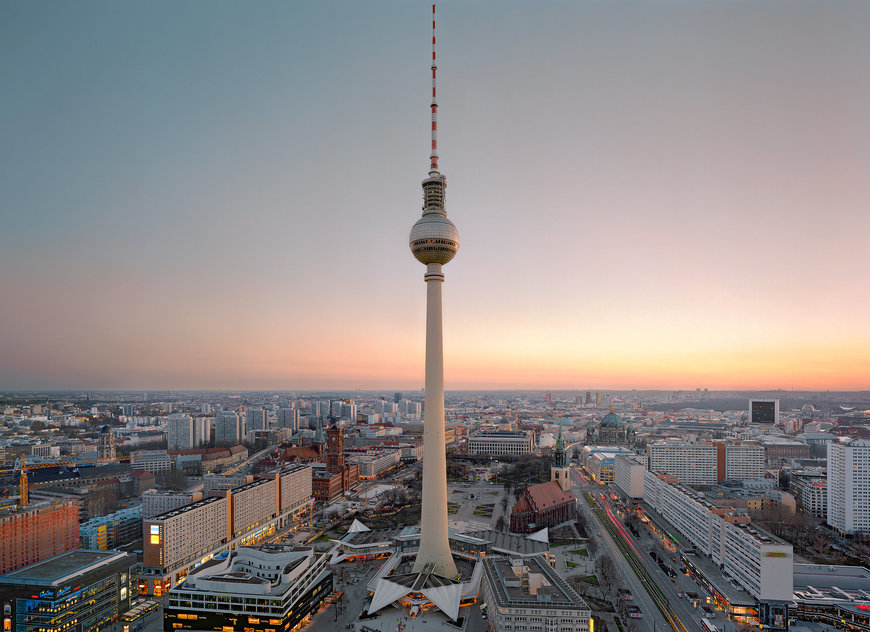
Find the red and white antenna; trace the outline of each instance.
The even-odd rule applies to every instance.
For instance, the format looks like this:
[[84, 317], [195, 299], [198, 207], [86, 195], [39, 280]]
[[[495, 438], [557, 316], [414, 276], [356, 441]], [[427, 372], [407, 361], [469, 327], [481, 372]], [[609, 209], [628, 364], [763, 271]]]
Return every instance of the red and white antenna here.
[[438, 172], [437, 133], [437, 113], [438, 109], [436, 91], [436, 75], [437, 71], [436, 52], [435, 17], [435, 4], [433, 1], [432, 10], [432, 92], [431, 115], [431, 141], [430, 172]]

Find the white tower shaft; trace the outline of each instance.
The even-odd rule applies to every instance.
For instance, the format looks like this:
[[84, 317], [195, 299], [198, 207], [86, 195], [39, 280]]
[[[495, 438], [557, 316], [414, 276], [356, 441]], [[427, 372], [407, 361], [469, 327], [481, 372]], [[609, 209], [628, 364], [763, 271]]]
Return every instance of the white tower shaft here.
[[423, 474], [423, 491], [420, 544], [413, 571], [420, 572], [430, 565], [434, 565], [434, 572], [444, 577], [455, 578], [457, 573], [448, 540], [446, 466], [442, 324], [442, 284], [444, 279], [441, 263], [428, 263], [425, 278], [427, 290], [424, 437]]

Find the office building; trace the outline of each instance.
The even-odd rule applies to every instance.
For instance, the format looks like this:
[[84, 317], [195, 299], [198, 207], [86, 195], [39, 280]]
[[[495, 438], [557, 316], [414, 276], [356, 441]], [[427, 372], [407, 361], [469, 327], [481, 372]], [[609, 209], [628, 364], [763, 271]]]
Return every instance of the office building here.
[[370, 479], [375, 478], [395, 467], [399, 466], [401, 462], [401, 451], [394, 449], [388, 449], [386, 450], [370, 450], [365, 454], [353, 457], [352, 461], [359, 467], [359, 478], [364, 479]]
[[166, 450], [139, 450], [132, 453], [130, 459], [130, 465], [133, 470], [145, 470], [154, 473], [164, 471], [168, 471], [172, 469], [172, 460]]
[[318, 610], [322, 602], [333, 590], [332, 573], [328, 566], [330, 553], [316, 554], [312, 548], [281, 545], [242, 546], [222, 560], [212, 560], [190, 573], [186, 582], [170, 591], [168, 604], [164, 610], [164, 625], [167, 630], [244, 630], [248, 632], [287, 632], [301, 629]]
[[613, 475], [613, 481], [622, 492], [630, 499], [637, 500], [643, 498], [643, 489], [644, 473], [646, 469], [643, 460], [635, 454], [617, 454], [614, 456]]
[[79, 546], [79, 500], [69, 497], [54, 497], [47, 500], [37, 492], [31, 492], [31, 502], [23, 508], [16, 504], [15, 499], [8, 499], [0, 508], [0, 574], [10, 572], [64, 553]]
[[203, 493], [207, 495], [212, 491], [225, 491], [238, 487], [254, 481], [253, 476], [245, 474], [209, 474], [203, 477]]
[[4, 632], [99, 632], [103, 630], [112, 630], [119, 615], [129, 610], [133, 591], [131, 583], [136, 565], [135, 556], [119, 551], [100, 551], [76, 549], [0, 576], [0, 601], [3, 605]]
[[468, 437], [468, 453], [472, 455], [488, 455], [493, 456], [529, 454], [535, 450], [534, 433], [526, 431], [516, 431], [497, 430], [493, 431], [477, 431]]
[[790, 463], [792, 459], [803, 459], [811, 457], [812, 446], [802, 440], [789, 437], [774, 435], [761, 435], [754, 440], [764, 448], [765, 454], [765, 460], [770, 467], [779, 467], [783, 464]]
[[519, 559], [497, 556], [488, 556], [483, 559], [484, 571], [481, 586], [481, 600], [486, 603], [491, 628], [500, 632], [589, 632], [590, 626], [591, 609], [575, 590], [556, 572], [543, 555]]
[[836, 442], [829, 443], [827, 449], [827, 524], [843, 534], [870, 534], [870, 440], [850, 440], [844, 443]]
[[780, 403], [779, 399], [749, 399], [749, 405], [750, 423], [775, 424], [779, 423], [780, 409], [779, 410]]

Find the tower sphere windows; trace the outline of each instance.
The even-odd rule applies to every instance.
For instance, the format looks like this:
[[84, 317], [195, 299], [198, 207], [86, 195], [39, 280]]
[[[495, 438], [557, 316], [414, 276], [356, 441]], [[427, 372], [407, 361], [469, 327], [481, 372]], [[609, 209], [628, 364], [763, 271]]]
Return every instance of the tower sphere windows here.
[[409, 238], [409, 246], [416, 259], [424, 264], [435, 263], [446, 264], [455, 256], [459, 245], [459, 236], [455, 225], [446, 217], [437, 213], [429, 213], [420, 218], [412, 227]]

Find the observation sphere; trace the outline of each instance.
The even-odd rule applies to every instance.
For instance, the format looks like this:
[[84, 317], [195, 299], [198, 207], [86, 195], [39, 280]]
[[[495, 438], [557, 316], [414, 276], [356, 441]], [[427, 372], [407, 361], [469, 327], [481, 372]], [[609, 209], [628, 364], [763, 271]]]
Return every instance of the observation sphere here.
[[435, 263], [446, 264], [455, 256], [459, 246], [459, 236], [455, 225], [445, 216], [439, 213], [427, 213], [414, 224], [409, 234], [409, 246], [416, 259], [423, 264]]

